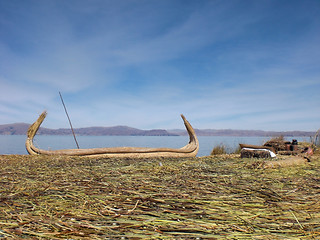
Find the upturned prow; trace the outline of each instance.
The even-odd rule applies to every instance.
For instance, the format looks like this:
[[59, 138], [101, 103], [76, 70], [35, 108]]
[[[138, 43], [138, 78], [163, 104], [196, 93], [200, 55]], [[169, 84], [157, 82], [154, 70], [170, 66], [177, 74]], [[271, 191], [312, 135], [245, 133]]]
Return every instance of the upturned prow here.
[[189, 123], [183, 114], [181, 114], [181, 119], [182, 117], [185, 126], [187, 130], [189, 137], [189, 143], [193, 142], [197, 142], [198, 145], [198, 140], [197, 138], [194, 130], [190, 123]]
[[40, 126], [44, 120], [47, 114], [47, 111], [43, 111], [42, 113], [34, 123], [29, 127], [27, 132], [27, 136], [29, 139], [33, 139], [38, 130]]

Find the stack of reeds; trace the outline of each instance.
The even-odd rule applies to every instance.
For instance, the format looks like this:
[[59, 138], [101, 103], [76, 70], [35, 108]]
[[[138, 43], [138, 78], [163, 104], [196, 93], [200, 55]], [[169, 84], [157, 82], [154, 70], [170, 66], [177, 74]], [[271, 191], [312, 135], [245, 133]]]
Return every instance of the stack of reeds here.
[[273, 147], [277, 153], [279, 151], [284, 151], [288, 150], [287, 147], [288, 143], [290, 146], [290, 142], [286, 141], [285, 141], [283, 136], [278, 136], [280, 137], [276, 137], [271, 139], [264, 144], [264, 146]]

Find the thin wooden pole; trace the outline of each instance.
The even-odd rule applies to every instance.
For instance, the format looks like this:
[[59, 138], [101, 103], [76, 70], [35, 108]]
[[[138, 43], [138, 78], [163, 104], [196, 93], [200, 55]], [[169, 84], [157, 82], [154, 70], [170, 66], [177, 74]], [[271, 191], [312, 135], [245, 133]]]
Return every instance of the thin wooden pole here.
[[73, 135], [75, 141], [78, 149], [79, 149], [79, 145], [76, 138], [72, 125], [71, 121], [68, 114], [67, 110], [62, 97], [61, 93], [59, 92], [60, 97], [63, 105], [64, 107], [65, 112], [69, 121], [69, 122]]

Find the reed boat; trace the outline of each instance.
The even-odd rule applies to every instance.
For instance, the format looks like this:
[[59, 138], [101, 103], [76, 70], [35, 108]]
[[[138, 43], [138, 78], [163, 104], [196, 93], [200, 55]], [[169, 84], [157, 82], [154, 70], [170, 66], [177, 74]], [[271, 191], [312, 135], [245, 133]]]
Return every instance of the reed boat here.
[[60, 155], [75, 156], [98, 157], [126, 157], [137, 158], [160, 157], [195, 157], [199, 149], [199, 143], [194, 130], [191, 125], [181, 113], [181, 116], [189, 136], [189, 143], [183, 147], [178, 149], [172, 148], [155, 148], [133, 147], [114, 147], [82, 149], [73, 149], [51, 150], [46, 150], [40, 149], [35, 146], [33, 142], [34, 137], [39, 129], [47, 114], [45, 110], [38, 118], [29, 128], [27, 132], [26, 147], [27, 150], [30, 155]]

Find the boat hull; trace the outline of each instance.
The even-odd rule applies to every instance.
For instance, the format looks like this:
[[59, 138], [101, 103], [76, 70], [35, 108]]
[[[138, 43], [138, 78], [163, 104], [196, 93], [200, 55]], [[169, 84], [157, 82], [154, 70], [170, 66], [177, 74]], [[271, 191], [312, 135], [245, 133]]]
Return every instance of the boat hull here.
[[74, 156], [97, 157], [113, 157], [117, 158], [121, 157], [130, 158], [137, 158], [160, 157], [195, 157], [198, 152], [199, 148], [199, 143], [194, 130], [190, 124], [183, 115], [181, 115], [188, 133], [189, 135], [189, 143], [185, 146], [181, 148], [176, 149], [172, 148], [152, 148], [130, 147], [101, 148], [81, 149], [73, 149], [51, 150], [46, 150], [35, 147], [33, 143], [33, 139], [37, 132], [41, 124], [45, 118], [47, 114], [46, 112], [43, 112], [35, 122], [30, 126], [28, 130], [26, 144], [26, 148], [29, 154], [34, 155], [59, 155]]

